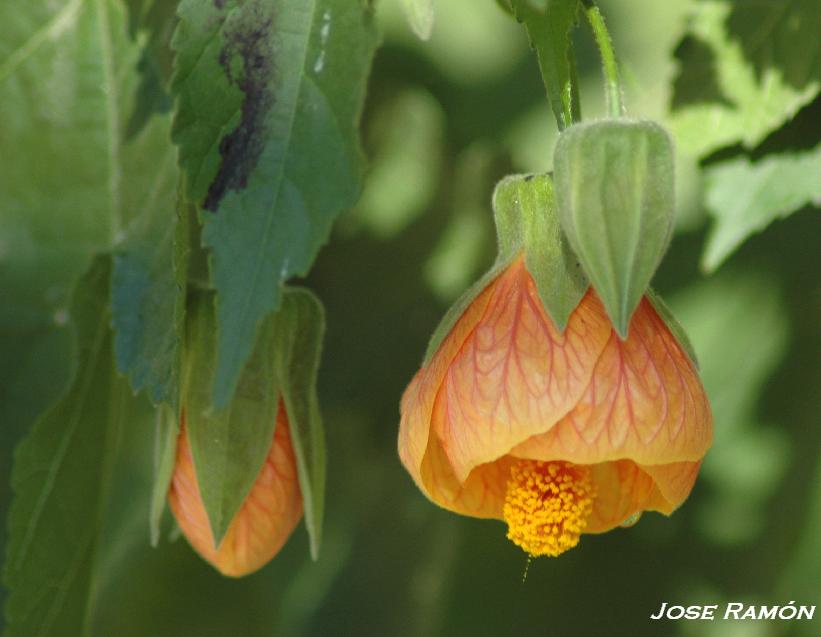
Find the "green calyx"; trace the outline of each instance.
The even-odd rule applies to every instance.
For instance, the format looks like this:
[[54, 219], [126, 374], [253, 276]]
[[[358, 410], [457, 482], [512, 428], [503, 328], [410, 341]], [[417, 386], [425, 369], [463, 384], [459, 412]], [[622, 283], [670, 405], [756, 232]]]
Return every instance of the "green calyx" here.
[[671, 141], [664, 129], [654, 122], [613, 119], [575, 125], [561, 132], [555, 151], [556, 209], [564, 234], [603, 303], [614, 326], [622, 339], [627, 337], [630, 319], [666, 251], [671, 236], [674, 214], [673, 150]]
[[316, 387], [316, 379], [324, 330], [324, 311], [318, 299], [307, 289], [284, 287], [281, 308], [262, 322], [250, 357], [242, 369], [236, 391], [225, 409], [214, 407], [211, 390], [216, 367], [216, 321], [213, 291], [198, 291], [190, 298], [183, 356], [180, 406], [184, 413], [199, 489], [217, 547], [254, 484], [272, 445], [280, 400], [287, 415], [309, 537], [311, 554], [316, 559], [320, 546], [325, 474], [325, 445]]
[[498, 256], [491, 269], [463, 294], [447, 312], [432, 336], [425, 357], [426, 365], [456, 322], [475, 298], [520, 255], [524, 255], [526, 268], [532, 276], [544, 307], [559, 330], [564, 330], [570, 315], [586, 292], [588, 283], [576, 258], [564, 237], [555, 211], [553, 182], [549, 175], [513, 175], [505, 178], [498, 183], [493, 195], [493, 205], [498, 244]]

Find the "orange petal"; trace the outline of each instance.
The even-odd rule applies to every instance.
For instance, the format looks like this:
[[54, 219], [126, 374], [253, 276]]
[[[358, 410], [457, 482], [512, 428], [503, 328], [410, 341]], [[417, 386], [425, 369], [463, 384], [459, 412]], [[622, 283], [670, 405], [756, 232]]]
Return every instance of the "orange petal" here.
[[493, 462], [477, 466], [471, 472], [465, 481], [461, 482], [456, 477], [449, 461], [436, 436], [430, 436], [429, 446], [421, 467], [421, 477], [422, 491], [434, 502], [442, 507], [460, 514], [480, 518], [502, 519], [502, 511], [511, 463], [516, 460], [505, 456]]
[[264, 566], [281, 548], [302, 516], [302, 500], [297, 477], [295, 456], [291, 444], [288, 421], [284, 408], [280, 403], [274, 436], [270, 451], [252, 488], [230, 525], [218, 549], [215, 545], [208, 518], [201, 498], [186, 430], [184, 414], [177, 446], [177, 459], [168, 496], [171, 509], [182, 531], [195, 550], [223, 574], [235, 577], [246, 575]]
[[641, 466], [629, 460], [621, 460], [594, 465], [590, 468], [597, 491], [593, 512], [588, 522], [585, 533], [602, 533], [629, 522], [631, 518], [645, 511], [655, 511], [668, 515], [674, 511], [686, 498], [692, 488], [700, 463], [676, 463], [658, 466]]
[[430, 427], [439, 437], [458, 479], [465, 480], [474, 467], [497, 459], [528, 438], [548, 430], [575, 406], [590, 383], [596, 362], [610, 335], [610, 325], [600, 304], [582, 303], [572, 315], [564, 332], [560, 334], [542, 306], [535, 285], [522, 260], [517, 260], [490, 287], [491, 294], [481, 318], [468, 336], [444, 373], [437, 398], [437, 410]]
[[[644, 298], [632, 318], [628, 340], [622, 342], [613, 331], [593, 371], [591, 382], [572, 411], [547, 432], [533, 437], [512, 449], [511, 453], [518, 457], [540, 460], [561, 459], [580, 464], [593, 464], [625, 458], [642, 465], [657, 465], [700, 460], [710, 446], [712, 438], [712, 417], [706, 396], [693, 365], [648, 301]], [[592, 303], [592, 297], [587, 296], [582, 303]]]

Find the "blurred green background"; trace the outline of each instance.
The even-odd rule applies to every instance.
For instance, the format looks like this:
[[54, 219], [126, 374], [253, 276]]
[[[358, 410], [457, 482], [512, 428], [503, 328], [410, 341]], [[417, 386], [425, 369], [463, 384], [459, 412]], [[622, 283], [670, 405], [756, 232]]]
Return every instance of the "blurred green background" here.
[[[496, 181], [509, 172], [549, 171], [557, 132], [524, 29], [489, 0], [440, 0], [432, 38], [423, 43], [410, 32], [397, 0], [381, 0], [378, 12], [384, 39], [375, 60], [363, 122], [363, 138], [371, 166], [360, 205], [341, 219], [306, 283], [326, 304], [328, 327], [319, 388], [329, 446], [326, 537], [319, 563], [309, 561], [305, 529], [299, 528], [280, 555], [262, 571], [239, 581], [223, 579], [171, 532], [156, 550], [148, 546], [148, 499], [152, 478], [154, 416], [146, 404], [144, 426], [123, 431], [94, 607], [95, 635], [126, 637], [296, 636], [655, 635], [755, 636], [820, 634], [817, 622], [650, 622], [661, 603], [817, 604], [821, 596], [821, 276], [821, 215], [809, 206], [750, 239], [709, 277], [699, 268], [710, 222], [704, 207], [704, 173], [716, 162], [806, 147], [821, 139], [821, 107], [817, 98], [783, 126], [777, 125], [743, 148], [731, 137], [711, 148], [699, 144], [696, 127], [671, 109], [696, 103], [711, 86], [710, 59], [699, 72], [703, 43], [691, 37], [694, 0], [609, 0], [600, 2], [622, 62], [629, 113], [663, 120], [679, 137], [677, 233], [655, 282], [691, 335], [715, 414], [715, 441], [690, 500], [670, 519], [648, 513], [632, 528], [584, 538], [578, 548], [557, 559], [533, 560], [525, 580], [526, 555], [506, 540], [503, 523], [457, 517], [426, 502], [401, 467], [396, 452], [399, 397], [420, 363], [428, 337], [450, 302], [489, 266], [495, 255], [489, 195]], [[3, 334], [0, 448], [0, 499], [6, 511], [11, 451], [44, 404], [54, 399], [67, 375], [68, 340], [57, 316]], [[577, 36], [584, 117], [603, 115], [603, 93], [597, 55], [586, 27]]]

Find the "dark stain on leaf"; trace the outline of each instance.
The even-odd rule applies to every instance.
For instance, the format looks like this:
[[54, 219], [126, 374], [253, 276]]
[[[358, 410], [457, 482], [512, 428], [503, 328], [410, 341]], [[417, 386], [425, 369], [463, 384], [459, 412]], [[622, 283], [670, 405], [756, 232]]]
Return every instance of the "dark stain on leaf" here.
[[[273, 18], [271, 10], [263, 9], [260, 2], [250, 2], [242, 7], [242, 11], [226, 20], [223, 34], [224, 46], [220, 53], [219, 60], [229, 80], [244, 93], [240, 121], [237, 128], [220, 140], [219, 150], [222, 160], [219, 170], [210, 185], [203, 206], [207, 210], [216, 212], [222, 199], [229, 190], [238, 191], [246, 187], [248, 179], [258, 163], [264, 147], [267, 116], [274, 103], [272, 80], [274, 72], [273, 48], [271, 42]], [[219, 9], [224, 5], [224, 0], [213, 0]]]

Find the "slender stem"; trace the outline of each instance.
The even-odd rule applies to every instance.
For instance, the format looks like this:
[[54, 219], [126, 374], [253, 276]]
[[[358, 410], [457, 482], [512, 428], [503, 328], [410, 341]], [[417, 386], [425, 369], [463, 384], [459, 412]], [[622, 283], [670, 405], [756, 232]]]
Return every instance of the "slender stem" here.
[[571, 120], [574, 124], [582, 120], [580, 95], [579, 90], [579, 83], [577, 71], [577, 67], [575, 53], [573, 45], [571, 40], [568, 51], [568, 58], [570, 71], [569, 74], [570, 92], [571, 108]]
[[611, 37], [607, 29], [602, 15], [594, 0], [583, 0], [584, 11], [591, 28], [600, 52], [605, 79], [608, 112], [613, 117], [620, 117], [624, 115], [624, 108], [617, 61]]

